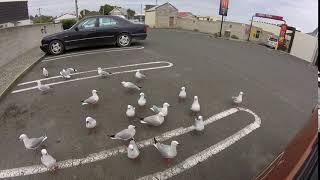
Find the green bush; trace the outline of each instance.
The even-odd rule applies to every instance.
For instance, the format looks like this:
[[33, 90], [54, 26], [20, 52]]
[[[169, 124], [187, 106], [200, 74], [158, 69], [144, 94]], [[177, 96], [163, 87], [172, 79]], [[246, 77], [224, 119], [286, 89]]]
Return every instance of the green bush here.
[[235, 35], [231, 35], [231, 38], [235, 39], [239, 39], [239, 37]]
[[62, 25], [62, 26], [64, 30], [67, 29], [71, 28], [77, 21], [76, 19], [65, 19], [67, 20], [63, 20], [61, 21]]

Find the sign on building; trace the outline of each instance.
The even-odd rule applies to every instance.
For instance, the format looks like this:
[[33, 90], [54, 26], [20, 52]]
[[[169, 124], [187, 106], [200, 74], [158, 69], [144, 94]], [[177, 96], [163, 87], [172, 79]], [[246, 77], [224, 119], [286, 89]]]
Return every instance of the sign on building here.
[[282, 21], [283, 19], [283, 17], [281, 16], [272, 15], [260, 13], [256, 13], [255, 16], [256, 17], [266, 18], [271, 19], [278, 20]]
[[228, 8], [229, 0], [220, 0], [220, 4], [219, 15], [226, 16], [227, 16]]

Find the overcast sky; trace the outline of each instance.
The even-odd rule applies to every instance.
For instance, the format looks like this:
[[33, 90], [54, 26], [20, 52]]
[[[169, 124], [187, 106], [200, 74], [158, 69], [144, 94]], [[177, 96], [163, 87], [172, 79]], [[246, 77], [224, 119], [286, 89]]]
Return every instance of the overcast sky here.
[[[227, 20], [248, 23], [252, 15], [257, 12], [276, 15], [283, 16], [284, 18], [290, 26], [294, 26], [304, 32], [312, 32], [318, 25], [318, 0], [229, 0], [229, 10]], [[196, 15], [213, 16], [218, 15], [219, 4], [219, 0], [158, 0], [158, 4], [162, 4], [168, 1], [181, 11], [189, 11]], [[74, 0], [30, 0], [28, 1], [30, 15], [34, 15], [38, 13], [37, 8], [42, 8], [41, 13], [43, 14], [56, 16], [65, 13], [74, 13], [75, 9]], [[110, 4], [133, 9], [138, 13], [140, 13], [140, 9], [141, 4], [155, 4], [156, 0], [78, 0], [80, 9], [98, 10], [100, 5], [107, 3]], [[267, 21], [269, 20], [261, 19], [263, 21]], [[277, 23], [279, 22], [275, 21], [273, 22]]]

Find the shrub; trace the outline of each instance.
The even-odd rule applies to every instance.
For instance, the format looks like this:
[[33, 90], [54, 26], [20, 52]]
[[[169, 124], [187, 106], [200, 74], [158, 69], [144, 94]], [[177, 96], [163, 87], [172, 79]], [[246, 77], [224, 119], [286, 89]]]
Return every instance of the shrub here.
[[198, 32], [200, 31], [197, 29], [193, 29], [193, 31]]
[[239, 37], [235, 35], [231, 35], [231, 38], [235, 39], [239, 39]]
[[67, 20], [63, 20], [61, 21], [62, 25], [62, 26], [64, 30], [67, 29], [71, 28], [77, 21], [76, 19], [65, 19]]

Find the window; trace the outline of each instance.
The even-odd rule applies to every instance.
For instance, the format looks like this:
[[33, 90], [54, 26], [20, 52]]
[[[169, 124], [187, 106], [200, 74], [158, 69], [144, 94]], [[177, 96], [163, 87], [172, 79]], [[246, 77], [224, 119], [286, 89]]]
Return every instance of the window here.
[[86, 29], [96, 27], [97, 19], [98, 18], [89, 18], [85, 20], [80, 23], [78, 27], [81, 29]]
[[100, 27], [104, 27], [109, 26], [116, 25], [117, 23], [114, 19], [106, 17], [101, 17], [103, 18], [99, 18], [99, 25]]

